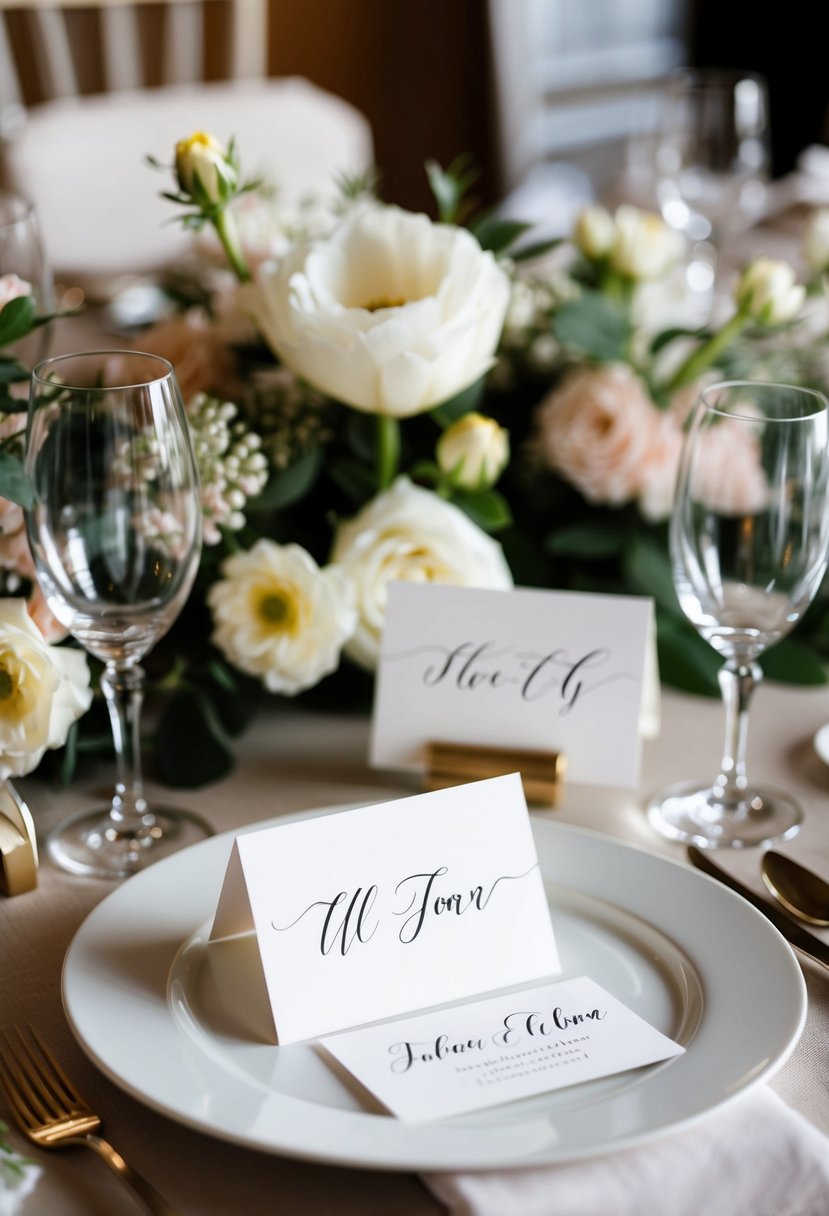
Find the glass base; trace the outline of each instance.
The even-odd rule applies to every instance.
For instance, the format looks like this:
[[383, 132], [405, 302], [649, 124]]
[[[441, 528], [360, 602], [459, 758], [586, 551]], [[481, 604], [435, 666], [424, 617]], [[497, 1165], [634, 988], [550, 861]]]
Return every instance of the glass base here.
[[154, 863], [213, 834], [213, 830], [207, 822], [187, 810], [153, 804], [148, 824], [137, 831], [124, 831], [112, 817], [108, 807], [76, 814], [59, 825], [47, 838], [46, 847], [49, 856], [58, 867], [79, 875], [114, 879], [127, 878]]
[[724, 803], [711, 786], [689, 781], [674, 785], [660, 792], [647, 805], [647, 815], [651, 826], [665, 837], [704, 848], [730, 847], [735, 848], [756, 846], [789, 838], [796, 834], [802, 821], [802, 809], [785, 792], [769, 787], [752, 787], [746, 790], [738, 803]]

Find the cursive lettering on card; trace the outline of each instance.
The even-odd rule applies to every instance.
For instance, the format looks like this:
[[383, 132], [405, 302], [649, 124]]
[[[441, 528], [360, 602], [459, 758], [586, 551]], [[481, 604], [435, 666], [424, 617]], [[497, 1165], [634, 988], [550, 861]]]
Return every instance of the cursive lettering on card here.
[[555, 648], [547, 652], [530, 652], [498, 645], [493, 641], [478, 642], [467, 640], [451, 646], [429, 645], [383, 656], [385, 662], [417, 661], [420, 682], [426, 687], [450, 686], [461, 692], [471, 693], [509, 688], [517, 691], [521, 701], [534, 702], [556, 694], [560, 702], [559, 712], [562, 716], [571, 712], [579, 700], [611, 682], [621, 680], [636, 681], [636, 676], [627, 672], [609, 673], [607, 667], [613, 660], [612, 650], [605, 646], [594, 647], [575, 657], [562, 648]]
[[480, 884], [469, 890], [466, 896], [460, 893], [432, 896], [433, 887], [436, 880], [448, 872], [447, 867], [443, 866], [431, 872], [413, 874], [401, 880], [395, 888], [395, 895], [400, 895], [409, 884], [416, 884], [423, 879], [422, 887], [414, 886], [409, 903], [404, 909], [393, 909], [395, 916], [407, 916], [398, 933], [399, 940], [404, 944], [410, 944], [417, 939], [429, 915], [439, 916], [444, 913], [451, 912], [459, 916], [471, 910], [483, 911], [500, 883], [507, 881], [519, 881], [538, 869], [538, 863], [523, 873], [516, 875], [501, 875], [494, 880], [486, 893]]

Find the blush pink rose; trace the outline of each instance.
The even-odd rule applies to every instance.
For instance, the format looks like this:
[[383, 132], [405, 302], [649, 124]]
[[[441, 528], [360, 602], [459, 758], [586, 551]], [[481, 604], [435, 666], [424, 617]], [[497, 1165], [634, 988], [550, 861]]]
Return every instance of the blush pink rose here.
[[708, 508], [721, 514], [734, 516], [755, 514], [765, 509], [768, 499], [768, 486], [761, 462], [758, 442], [750, 427], [732, 419], [725, 419], [708, 429], [701, 439], [701, 446], [693, 473], [694, 497]]
[[672, 512], [683, 437], [682, 429], [675, 415], [667, 413], [658, 416], [655, 420], [647, 450], [641, 466], [638, 496], [639, 507], [644, 517], [652, 522], [657, 522], [668, 518]]
[[545, 463], [573, 485], [591, 502], [621, 504], [637, 496], [640, 489], [643, 467], [647, 461], [662, 416], [650, 399], [641, 381], [631, 370], [620, 364], [605, 367], [580, 369], [572, 373], [543, 400], [538, 412], [538, 449]]
[[196, 310], [191, 310], [186, 313], [161, 322], [142, 333], [140, 343], [141, 350], [167, 359], [174, 367], [184, 401], [188, 402], [199, 392], [223, 395], [223, 389], [232, 379], [235, 367], [235, 360], [227, 347], [215, 331], [209, 320]]

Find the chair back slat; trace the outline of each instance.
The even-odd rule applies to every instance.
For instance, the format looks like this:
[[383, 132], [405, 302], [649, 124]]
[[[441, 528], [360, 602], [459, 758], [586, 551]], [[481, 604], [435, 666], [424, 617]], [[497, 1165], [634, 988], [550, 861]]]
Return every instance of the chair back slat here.
[[63, 12], [53, 7], [33, 7], [28, 15], [31, 28], [35, 54], [45, 91], [50, 98], [60, 99], [77, 96], [79, 91], [69, 35]]
[[201, 80], [203, 72], [204, 7], [198, 1], [190, 3], [180, 1], [168, 5], [165, 14], [165, 30], [162, 73], [162, 79], [165, 84], [182, 84]]
[[0, 12], [0, 139], [12, 127], [18, 123], [22, 115], [22, 98], [14, 59], [3, 15]]
[[267, 0], [237, 0], [233, 5], [232, 68], [231, 75], [235, 78], [259, 78], [267, 75]]
[[141, 58], [140, 33], [136, 9], [133, 5], [107, 5], [100, 12], [102, 52], [102, 70], [104, 85], [108, 91], [140, 88], [144, 82]]

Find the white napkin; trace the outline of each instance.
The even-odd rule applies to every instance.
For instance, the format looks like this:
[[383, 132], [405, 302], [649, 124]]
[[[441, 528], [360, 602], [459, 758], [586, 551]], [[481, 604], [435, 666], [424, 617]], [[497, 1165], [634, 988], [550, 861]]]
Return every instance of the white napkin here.
[[667, 1216], [825, 1216], [829, 1210], [829, 1140], [797, 1112], [788, 1107], [772, 1090], [762, 1087], [721, 1111], [681, 1132], [630, 1150], [570, 1164], [519, 1171], [456, 1174], [438, 1173], [423, 1176], [424, 1183], [454, 1216], [643, 1216], [643, 1212]]

